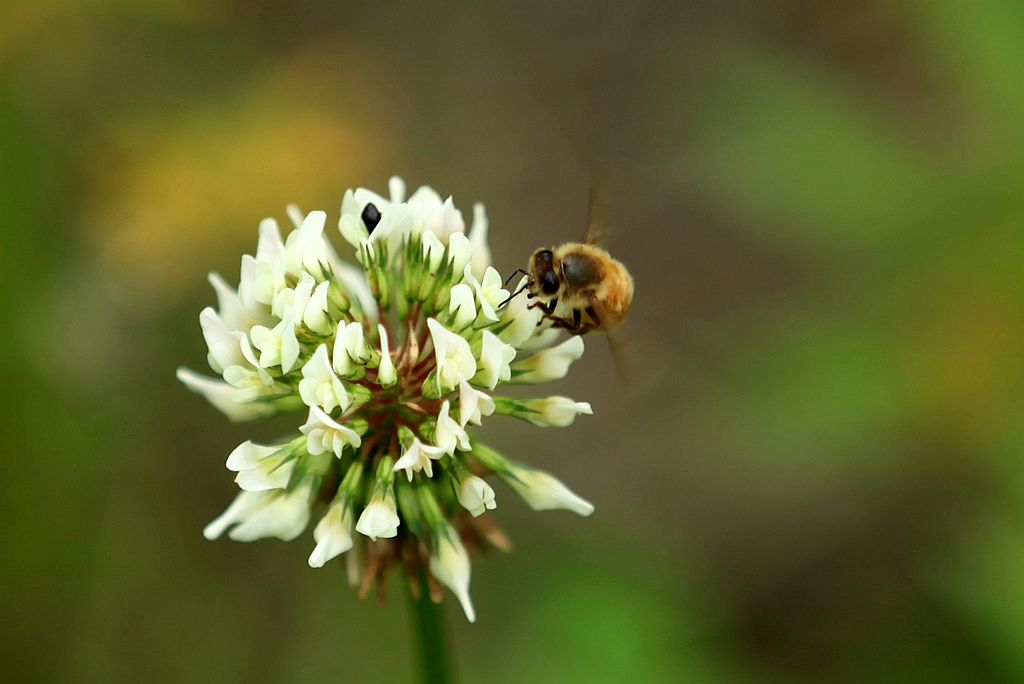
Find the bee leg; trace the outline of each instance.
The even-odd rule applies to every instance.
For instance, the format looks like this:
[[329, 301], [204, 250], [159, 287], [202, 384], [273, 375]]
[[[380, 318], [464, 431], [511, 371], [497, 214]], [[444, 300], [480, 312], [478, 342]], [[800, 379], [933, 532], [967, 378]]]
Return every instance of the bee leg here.
[[571, 327], [567, 327], [566, 329], [571, 332], [579, 330], [582, 320], [581, 312], [578, 308], [573, 310], [573, 323]]
[[582, 319], [581, 311], [574, 308], [572, 320], [565, 318], [554, 316], [549, 313], [545, 314], [544, 319], [552, 321], [553, 327], [564, 329], [572, 334], [580, 334]]
[[533, 309], [531, 308], [539, 307], [546, 315], [546, 317], [550, 317], [553, 313], [558, 300], [557, 298], [556, 298], [545, 304], [544, 302], [538, 301], [531, 304], [528, 308]]
[[589, 324], [582, 323], [579, 310], [575, 310], [573, 319], [564, 318], [551, 315], [545, 315], [543, 319], [552, 321], [552, 327], [566, 330], [569, 334], [576, 335], [580, 335], [590, 331], [593, 326]]

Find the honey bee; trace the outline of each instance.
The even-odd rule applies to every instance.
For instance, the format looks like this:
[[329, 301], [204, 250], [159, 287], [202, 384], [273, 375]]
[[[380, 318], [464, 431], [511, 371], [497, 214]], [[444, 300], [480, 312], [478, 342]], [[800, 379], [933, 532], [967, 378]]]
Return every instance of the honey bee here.
[[516, 271], [527, 275], [527, 281], [511, 298], [526, 290], [530, 299], [543, 310], [545, 319], [552, 321], [553, 327], [562, 328], [574, 336], [596, 331], [609, 332], [622, 323], [628, 313], [634, 293], [634, 281], [625, 266], [600, 246], [605, 232], [604, 207], [596, 199], [596, 177], [591, 189], [590, 214], [582, 241], [578, 243], [570, 242], [557, 246], [537, 249], [530, 258], [528, 269]]

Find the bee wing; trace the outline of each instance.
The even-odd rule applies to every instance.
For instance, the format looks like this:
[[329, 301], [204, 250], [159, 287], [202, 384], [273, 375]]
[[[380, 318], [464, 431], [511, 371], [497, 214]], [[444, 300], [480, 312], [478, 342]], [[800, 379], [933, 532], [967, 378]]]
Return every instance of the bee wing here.
[[605, 192], [607, 172], [603, 163], [595, 162], [592, 167], [591, 172], [590, 199], [588, 217], [583, 237], [580, 242], [601, 247], [606, 243], [612, 220], [612, 213], [611, 208], [604, 196]]
[[591, 294], [589, 298], [591, 308], [595, 313], [601, 329], [605, 334], [612, 356], [618, 379], [623, 388], [629, 388], [633, 374], [629, 368], [625, 353], [624, 339], [619, 331], [615, 328], [610, 329], [607, 327], [610, 321], [610, 317], [604, 307], [595, 295]]

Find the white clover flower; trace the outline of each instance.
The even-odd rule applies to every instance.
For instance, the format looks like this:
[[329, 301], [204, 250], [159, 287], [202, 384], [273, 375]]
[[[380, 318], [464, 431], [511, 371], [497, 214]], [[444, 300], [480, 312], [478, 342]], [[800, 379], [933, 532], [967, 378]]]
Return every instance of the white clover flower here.
[[370, 359], [373, 352], [364, 337], [362, 324], [358, 322], [346, 323], [342, 320], [338, 325], [332, 360], [334, 370], [342, 377], [352, 377], [363, 372], [363, 367]]
[[479, 361], [479, 372], [472, 378], [474, 383], [494, 390], [499, 381], [510, 381], [512, 373], [510, 365], [517, 355], [514, 346], [502, 342], [500, 338], [488, 330], [484, 330], [482, 334], [482, 349]]
[[443, 395], [453, 390], [458, 384], [461, 378], [472, 378], [476, 373], [477, 366], [469, 343], [465, 338], [450, 331], [434, 319], [430, 318], [426, 321], [434, 347], [436, 362], [436, 379], [438, 394]]
[[573, 492], [557, 478], [547, 472], [513, 464], [506, 474], [501, 473], [503, 480], [522, 497], [531, 508], [538, 511], [556, 509], [564, 509], [572, 511], [582, 516], [589, 516], [594, 510], [594, 505]]
[[444, 449], [421, 442], [418, 438], [414, 438], [409, 447], [395, 464], [393, 468], [394, 472], [404, 469], [410, 482], [412, 481], [414, 472], [424, 471], [427, 477], [432, 477], [433, 473], [431, 461], [440, 459], [446, 453]]
[[[584, 349], [578, 336], [552, 347], [559, 333], [524, 293], [510, 299], [490, 256], [486, 210], [476, 203], [469, 234], [461, 210], [427, 185], [408, 195], [403, 180], [392, 177], [387, 198], [364, 188], [344, 192], [337, 234], [325, 235], [326, 214], [289, 205], [287, 213], [295, 227], [285, 238], [273, 218], [260, 223], [256, 254], [243, 256], [237, 290], [216, 273], [209, 276], [219, 307], [204, 309], [199, 319], [215, 378], [178, 368], [178, 379], [234, 421], [256, 420], [283, 413], [308, 411], [299, 436], [280, 446], [243, 442], [226, 460], [241, 490], [234, 502], [202, 531], [211, 540], [226, 534], [239, 542], [269, 537], [293, 539], [306, 529], [318, 501], [330, 502], [315, 526], [309, 566], [320, 567], [343, 554], [349, 579], [364, 591], [398, 565], [415, 574], [425, 570], [456, 595], [471, 622], [476, 617], [469, 594], [471, 554], [487, 539], [504, 548], [487, 512], [495, 508], [495, 492], [483, 477], [495, 474], [536, 509], [565, 508], [587, 516], [594, 508], [552, 475], [508, 459], [470, 437], [470, 431], [494, 413], [514, 416], [541, 426], [567, 426], [591, 405], [559, 396], [521, 399], [502, 395], [502, 386], [562, 378]], [[340, 257], [330, 240], [340, 236], [352, 251]]]
[[244, 333], [236, 332], [235, 336], [238, 341], [242, 356], [241, 363], [228, 366], [223, 369], [223, 378], [237, 389], [231, 397], [235, 402], [242, 403], [259, 400], [286, 391], [260, 364], [255, 355], [247, 338]]
[[240, 340], [212, 308], [207, 307], [200, 313], [200, 323], [208, 348], [208, 361], [214, 370], [222, 373], [225, 368], [236, 365], [244, 366], [248, 363], [242, 352]]
[[339, 460], [345, 447], [358, 448], [361, 443], [361, 438], [355, 430], [336, 422], [321, 409], [314, 404], [310, 409], [308, 421], [298, 429], [307, 437], [307, 449], [311, 455], [317, 455], [332, 451]]
[[307, 273], [303, 273], [294, 287], [287, 287], [279, 291], [275, 297], [271, 309], [273, 315], [281, 318], [285, 318], [285, 312], [289, 307], [296, 312], [293, 324], [302, 323], [303, 315], [311, 299], [317, 281]]
[[[502, 312], [499, 325], [495, 328], [499, 330], [498, 336], [503, 341], [517, 349], [521, 349], [538, 333], [543, 322], [543, 311], [537, 306], [531, 307], [529, 299], [525, 296], [520, 295], [511, 299]], [[521, 291], [526, 282], [525, 275], [512, 291]]]
[[284, 259], [286, 272], [297, 278], [307, 275], [311, 276], [318, 282], [325, 279], [330, 270], [328, 261], [326, 244], [323, 237], [323, 230], [326, 219], [326, 213], [321, 211], [313, 211], [306, 216], [297, 230], [291, 233], [285, 243]]
[[316, 286], [301, 316], [301, 320], [309, 330], [320, 335], [328, 335], [333, 332], [334, 326], [328, 314], [329, 307], [328, 298], [330, 281], [323, 281]]
[[461, 211], [455, 208], [452, 197], [442, 201], [440, 196], [431, 186], [422, 186], [409, 197], [408, 205], [414, 211], [417, 218], [417, 222], [423, 231], [429, 230], [445, 243], [453, 232], [464, 232], [465, 224]]
[[204, 376], [189, 369], [182, 367], [177, 370], [176, 377], [191, 391], [204, 396], [212, 405], [223, 413], [233, 422], [244, 422], [268, 417], [277, 413], [278, 409], [270, 403], [262, 402], [238, 403], [232, 398], [237, 389], [228, 383]]
[[246, 441], [231, 452], [226, 463], [227, 469], [238, 472], [235, 480], [241, 489], [249, 491], [260, 491], [285, 488], [288, 484], [297, 461], [288, 446], [265, 446]]
[[495, 402], [489, 395], [473, 388], [465, 379], [461, 379], [459, 386], [459, 425], [464, 428], [467, 423], [481, 425], [482, 417], [491, 415], [495, 410]]
[[240, 297], [245, 301], [250, 297], [252, 302], [268, 306], [272, 305], [278, 293], [288, 287], [283, 255], [284, 248], [277, 222], [271, 217], [261, 222], [259, 229], [259, 242], [256, 257], [249, 264], [243, 256], [242, 269], [243, 274], [239, 288]]
[[244, 520], [265, 504], [266, 491], [253, 492], [242, 490], [235, 498], [229, 506], [223, 513], [208, 524], [203, 530], [203, 534], [207, 539], [212, 540], [219, 538], [228, 528]]
[[204, 528], [203, 535], [210, 540], [218, 538], [229, 527], [236, 525], [229, 533], [229, 537], [236, 541], [252, 541], [263, 538], [275, 537], [288, 542], [302, 533], [308, 524], [310, 513], [309, 508], [314, 487], [314, 478], [304, 478], [293, 490], [276, 489], [256, 492], [242, 491], [224, 512]]
[[476, 617], [475, 612], [469, 593], [469, 587], [471, 576], [471, 567], [468, 554], [456, 531], [451, 525], [447, 524], [445, 529], [439, 535], [437, 552], [431, 557], [429, 566], [432, 574], [456, 595], [464, 611], [469, 622], [475, 622]]
[[343, 384], [335, 374], [332, 369], [326, 345], [321, 344], [311, 358], [302, 368], [303, 379], [299, 382], [299, 392], [303, 402], [309, 406], [320, 406], [328, 415], [336, 407], [340, 407], [342, 411], [347, 410], [350, 402], [348, 394]]
[[247, 329], [259, 323], [252, 313], [243, 303], [237, 292], [217, 273], [211, 272], [208, 276], [208, 280], [215, 291], [218, 302], [218, 316], [224, 323], [228, 330], [240, 330]]
[[287, 542], [300, 535], [307, 527], [310, 516], [310, 508], [314, 485], [313, 478], [304, 478], [294, 489], [288, 490], [278, 489], [265, 492], [260, 506], [253, 511], [227, 534], [231, 539], [237, 541], [253, 541], [264, 538], [275, 537]]
[[460, 331], [464, 329], [475, 321], [478, 315], [475, 302], [474, 292], [468, 284], [461, 283], [452, 287], [450, 291], [449, 315], [452, 316], [451, 325], [453, 330]]
[[300, 353], [300, 348], [294, 327], [295, 313], [293, 307], [289, 306], [284, 309], [282, 320], [271, 330], [263, 326], [253, 326], [249, 334], [253, 345], [260, 350], [258, 365], [267, 369], [277, 366], [281, 367], [282, 372], [287, 373], [294, 368]]
[[374, 540], [378, 538], [392, 538], [396, 536], [400, 521], [393, 492], [389, 490], [385, 492], [378, 491], [373, 495], [363, 511], [356, 525], [356, 531]]
[[496, 508], [495, 493], [488, 483], [481, 478], [474, 475], [466, 475], [460, 482], [457, 491], [457, 497], [461, 505], [469, 511], [474, 517], [478, 517], [486, 510], [492, 510]]
[[449, 412], [450, 408], [449, 401], [445, 400], [442, 404], [437, 420], [434, 440], [437, 446], [450, 455], [454, 454], [456, 448], [465, 451], [470, 449], [470, 443], [468, 435], [462, 426], [455, 420], [450, 417]]
[[308, 560], [310, 567], [318, 568], [322, 567], [329, 561], [353, 548], [353, 515], [351, 507], [345, 505], [342, 501], [331, 505], [314, 530], [314, 538], [316, 545]]
[[502, 280], [500, 275], [492, 266], [486, 269], [482, 282], [477, 280], [472, 272], [471, 265], [467, 264], [464, 276], [466, 280], [474, 289], [480, 309], [480, 316], [484, 323], [489, 322], [497, 322], [499, 318], [496, 312], [499, 305], [506, 300], [509, 294], [502, 286]]
[[545, 398], [515, 399], [502, 397], [496, 407], [496, 411], [501, 414], [512, 415], [542, 427], [565, 427], [571, 425], [579, 414], [592, 414], [592, 408], [590, 404], [585, 402], [576, 402], [568, 397], [560, 396], [553, 396]]
[[581, 337], [574, 335], [558, 346], [543, 350], [521, 360], [516, 360], [511, 369], [516, 383], [540, 383], [560, 379], [566, 375], [572, 362], [580, 358], [584, 351], [584, 343]]

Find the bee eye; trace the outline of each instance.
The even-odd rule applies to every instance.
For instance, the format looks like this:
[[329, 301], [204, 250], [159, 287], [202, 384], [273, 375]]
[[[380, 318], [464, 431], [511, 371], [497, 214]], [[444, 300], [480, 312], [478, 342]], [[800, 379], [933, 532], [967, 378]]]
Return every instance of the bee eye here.
[[361, 218], [369, 233], [371, 233], [381, 220], [381, 213], [374, 204], [368, 202], [361, 214]]
[[545, 271], [541, 279], [541, 288], [543, 293], [547, 295], [553, 295], [558, 291], [559, 287], [558, 279], [553, 270], [550, 269]]

